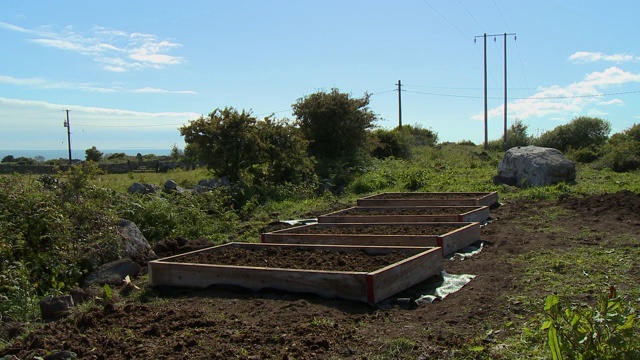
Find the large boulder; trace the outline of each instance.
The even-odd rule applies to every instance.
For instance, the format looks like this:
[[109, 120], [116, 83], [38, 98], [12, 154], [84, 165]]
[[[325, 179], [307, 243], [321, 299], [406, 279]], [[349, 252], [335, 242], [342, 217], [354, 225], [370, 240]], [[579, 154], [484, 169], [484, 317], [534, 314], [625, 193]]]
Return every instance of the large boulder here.
[[557, 149], [532, 146], [515, 147], [508, 150], [505, 154], [498, 168], [498, 174], [493, 178], [494, 184], [503, 184], [520, 187], [536, 187], [556, 184], [562, 182], [570, 182], [575, 180], [576, 174], [575, 164], [567, 158]]
[[146, 239], [135, 223], [125, 219], [121, 219], [118, 223], [118, 232], [120, 235], [120, 248], [118, 252], [123, 254], [123, 256], [140, 263], [145, 263], [150, 260], [157, 259], [157, 257]]

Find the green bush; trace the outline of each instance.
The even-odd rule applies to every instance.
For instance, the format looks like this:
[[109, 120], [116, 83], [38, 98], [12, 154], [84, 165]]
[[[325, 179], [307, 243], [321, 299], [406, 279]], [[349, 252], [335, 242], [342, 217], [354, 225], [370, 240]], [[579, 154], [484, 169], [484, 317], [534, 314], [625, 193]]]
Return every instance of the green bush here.
[[621, 133], [617, 133], [611, 136], [605, 145], [600, 148], [599, 153], [599, 158], [594, 164], [594, 168], [609, 168], [617, 172], [621, 172], [632, 171], [640, 168], [640, 125], [634, 124], [632, 127]]
[[390, 130], [384, 129], [377, 129], [372, 132], [374, 147], [373, 145], [372, 155], [377, 158], [382, 159], [392, 157], [407, 159], [410, 157], [410, 142], [411, 140], [409, 135], [401, 130], [395, 129]]
[[593, 307], [585, 306], [572, 306], [563, 301], [556, 295], [551, 295], [546, 298], [544, 309], [547, 318], [541, 329], [547, 331], [548, 345], [554, 360], [561, 359], [640, 359], [640, 328], [637, 323], [639, 319], [634, 307], [617, 295], [615, 290], [612, 286], [609, 291], [601, 295], [597, 304]]
[[534, 141], [534, 145], [553, 148], [565, 152], [571, 149], [575, 150], [584, 148], [599, 147], [603, 145], [607, 140], [611, 129], [611, 124], [603, 119], [583, 116], [574, 119], [567, 124], [559, 126], [550, 131], [543, 133], [539, 138]]

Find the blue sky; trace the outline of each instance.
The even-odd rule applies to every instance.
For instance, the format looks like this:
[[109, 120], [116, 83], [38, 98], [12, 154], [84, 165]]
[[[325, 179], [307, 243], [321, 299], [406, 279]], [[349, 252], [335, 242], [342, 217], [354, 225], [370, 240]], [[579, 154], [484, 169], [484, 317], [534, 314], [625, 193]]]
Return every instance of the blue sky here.
[[[123, 149], [132, 148], [169, 149], [174, 144], [185, 147], [177, 128], [215, 109], [229, 106], [253, 111], [254, 115], [292, 118], [290, 108], [300, 97], [335, 87], [356, 97], [372, 93], [370, 109], [380, 116], [379, 127], [392, 128], [398, 124], [398, 95], [396, 83], [401, 79], [403, 123], [422, 126], [438, 133], [440, 141], [470, 140], [481, 144], [484, 138], [483, 61], [483, 38], [477, 36], [508, 33], [507, 50], [508, 124], [517, 119], [529, 126], [529, 134], [536, 135], [580, 116], [596, 116], [610, 121], [614, 132], [621, 132], [640, 120], [640, 50], [637, 45], [640, 34], [637, 17], [640, 12], [640, 1], [610, 1], [402, 0], [398, 1], [360, 0], [183, 1], [24, 1], [0, 2], [0, 38], [4, 48], [0, 61], [0, 149], [66, 149], [65, 109], [69, 109], [73, 149]], [[501, 138], [503, 125], [503, 73], [504, 43], [503, 36], [487, 38], [489, 140]]]

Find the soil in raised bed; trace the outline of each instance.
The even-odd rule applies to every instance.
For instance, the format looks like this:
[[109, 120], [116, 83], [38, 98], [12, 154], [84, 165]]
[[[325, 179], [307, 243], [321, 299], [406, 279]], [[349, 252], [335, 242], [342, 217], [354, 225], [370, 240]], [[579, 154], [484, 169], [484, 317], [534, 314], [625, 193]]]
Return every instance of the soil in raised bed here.
[[189, 263], [259, 267], [314, 270], [331, 271], [344, 271], [371, 272], [406, 259], [409, 255], [396, 251], [385, 254], [369, 254], [362, 250], [346, 251], [332, 251], [317, 249], [308, 250], [289, 247], [271, 247], [256, 249], [248, 249], [236, 246], [224, 246], [211, 251], [204, 251], [179, 258], [174, 261]]
[[456, 215], [478, 209], [478, 207], [428, 207], [424, 208], [418, 207], [412, 208], [354, 208], [345, 210], [338, 213], [330, 214], [326, 216], [334, 216], [338, 217], [347, 215], [350, 216], [361, 216], [384, 215]]
[[294, 228], [283, 231], [290, 234], [345, 234], [390, 235], [440, 235], [460, 228], [467, 225], [424, 225], [418, 226], [414, 225], [402, 224], [384, 225], [368, 224], [360, 226], [307, 226]]

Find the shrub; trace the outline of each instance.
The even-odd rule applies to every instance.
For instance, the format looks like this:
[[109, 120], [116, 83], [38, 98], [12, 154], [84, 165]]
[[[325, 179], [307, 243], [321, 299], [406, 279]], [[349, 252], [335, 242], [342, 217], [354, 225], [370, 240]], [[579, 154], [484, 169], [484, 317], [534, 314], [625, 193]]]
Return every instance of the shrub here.
[[535, 145], [546, 147], [554, 148], [564, 152], [574, 148], [574, 150], [593, 147], [597, 148], [603, 145], [607, 140], [612, 127], [609, 122], [599, 118], [587, 117], [577, 117], [567, 124], [559, 126], [550, 131], [545, 132], [535, 141]]
[[609, 168], [617, 172], [623, 172], [635, 170], [640, 168], [640, 125], [635, 124], [631, 127], [621, 133], [617, 133], [611, 136], [605, 145], [600, 148], [599, 154], [600, 158], [594, 164], [594, 168]]
[[372, 153], [373, 156], [380, 159], [392, 157], [407, 159], [410, 157], [410, 139], [406, 132], [396, 129], [391, 130], [383, 129], [376, 129], [372, 134], [374, 139], [373, 140], [374, 147]]

